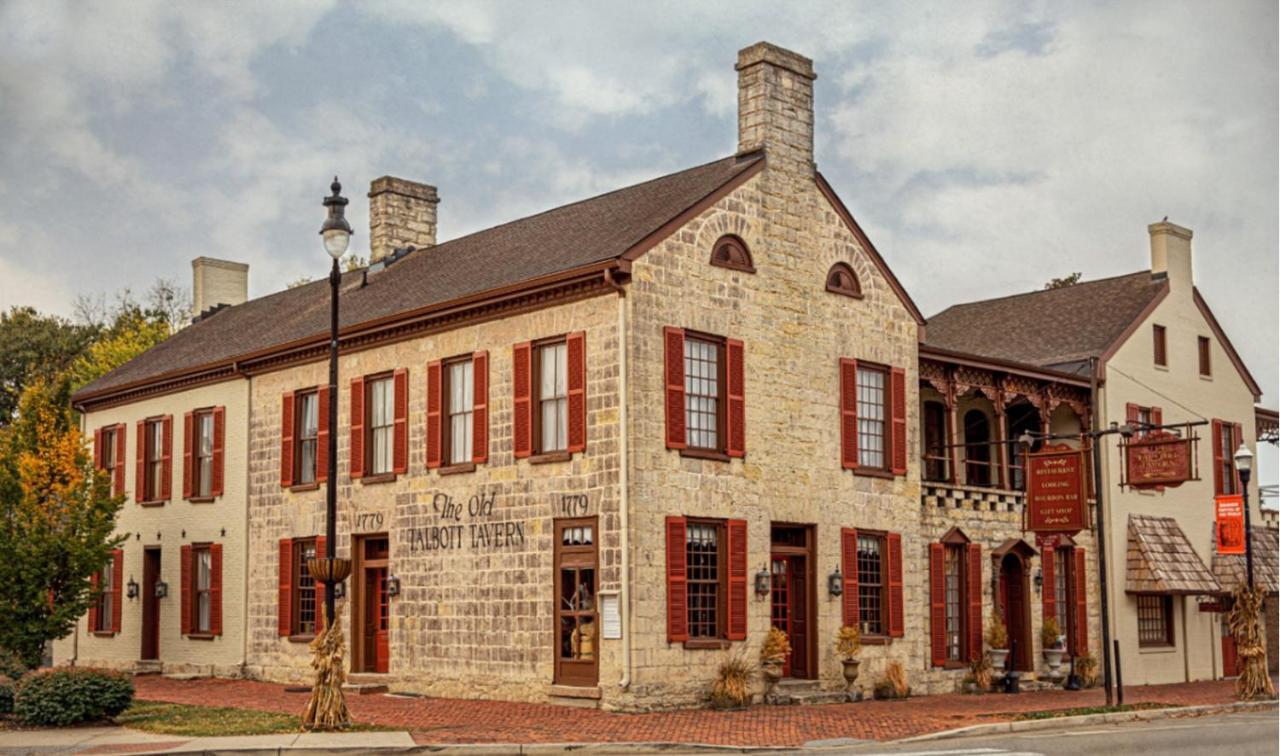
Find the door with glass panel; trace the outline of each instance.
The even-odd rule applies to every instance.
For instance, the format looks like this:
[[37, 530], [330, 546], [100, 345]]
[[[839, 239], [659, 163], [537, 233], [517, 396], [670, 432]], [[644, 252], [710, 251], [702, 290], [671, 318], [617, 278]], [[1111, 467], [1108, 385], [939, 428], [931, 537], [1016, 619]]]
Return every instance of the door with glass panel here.
[[598, 586], [597, 563], [597, 517], [555, 520], [556, 634], [557, 651], [555, 669], [555, 683], [564, 685], [593, 686], [598, 683], [598, 622], [596, 599]]

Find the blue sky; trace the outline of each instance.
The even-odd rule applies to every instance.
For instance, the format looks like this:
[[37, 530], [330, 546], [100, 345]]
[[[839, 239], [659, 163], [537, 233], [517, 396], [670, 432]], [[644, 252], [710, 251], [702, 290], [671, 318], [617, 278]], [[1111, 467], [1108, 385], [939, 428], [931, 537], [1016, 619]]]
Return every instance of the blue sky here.
[[1146, 225], [1163, 217], [1195, 229], [1196, 281], [1264, 387], [1268, 406], [1277, 405], [1277, 203], [1277, 11], [1275, 2], [1034, 3], [720, 3], [132, 2], [109, 3], [0, 0], [0, 306], [21, 303], [69, 315], [74, 297], [144, 287], [159, 275], [189, 284], [191, 257], [207, 255], [249, 262], [251, 294], [261, 296], [302, 275], [322, 276], [327, 262], [316, 235], [329, 177], [338, 172], [351, 195], [356, 252], [367, 252], [367, 185], [374, 177], [393, 174], [438, 185], [442, 239], [729, 154], [736, 144], [736, 49], [764, 38], [815, 59], [817, 162], [927, 315], [956, 302], [1028, 290], [1075, 270], [1092, 279], [1149, 267]]

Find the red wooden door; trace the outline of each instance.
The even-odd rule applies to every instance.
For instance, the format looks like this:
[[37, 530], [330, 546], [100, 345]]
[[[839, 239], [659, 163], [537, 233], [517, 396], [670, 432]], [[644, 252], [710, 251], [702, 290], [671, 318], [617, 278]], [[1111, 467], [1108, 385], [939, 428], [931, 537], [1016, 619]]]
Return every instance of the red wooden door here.
[[[791, 582], [788, 578], [788, 559], [784, 556], [774, 555], [771, 561], [772, 584], [771, 597], [771, 625], [791, 637]], [[783, 661], [783, 676], [792, 676], [792, 655], [789, 654]]]
[[1229, 631], [1225, 620], [1222, 624], [1221, 635], [1221, 645], [1223, 661], [1223, 673], [1224, 677], [1231, 677], [1240, 675], [1239, 661], [1234, 640]]
[[158, 660], [159, 642], [160, 601], [155, 594], [155, 586], [160, 581], [161, 567], [161, 551], [157, 548], [147, 548], [144, 552], [142, 595], [142, 616], [140, 660]]
[[771, 561], [772, 582], [771, 603], [771, 615], [772, 625], [787, 634], [792, 651], [783, 662], [783, 676], [810, 677], [808, 659], [809, 637], [805, 557], [793, 555], [773, 554]]
[[384, 673], [389, 672], [389, 598], [386, 585], [387, 567], [366, 568], [366, 584], [368, 592], [368, 599], [366, 603], [365, 635], [368, 654], [366, 663], [373, 672]]

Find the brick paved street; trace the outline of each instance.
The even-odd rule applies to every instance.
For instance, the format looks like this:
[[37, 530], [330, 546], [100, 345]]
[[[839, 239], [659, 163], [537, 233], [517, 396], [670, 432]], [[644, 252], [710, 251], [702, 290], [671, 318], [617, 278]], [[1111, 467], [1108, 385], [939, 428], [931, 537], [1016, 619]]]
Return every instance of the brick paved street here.
[[[744, 746], [798, 746], [807, 741], [840, 738], [891, 740], [978, 723], [999, 721], [1023, 712], [1101, 705], [1104, 700], [1102, 689], [1078, 692], [1044, 691], [1010, 696], [997, 694], [974, 696], [956, 694], [916, 698], [904, 701], [871, 701], [848, 705], [757, 707], [735, 713], [698, 710], [636, 714], [623, 714], [539, 704], [449, 699], [402, 698], [380, 695], [350, 696], [348, 700], [356, 721], [409, 730], [418, 743], [680, 742]], [[138, 699], [205, 705], [220, 705], [300, 714], [307, 699], [306, 693], [286, 693], [283, 685], [250, 681], [217, 679], [182, 681], [153, 676], [136, 677]], [[1232, 680], [1184, 684], [1126, 688], [1126, 703], [1154, 702], [1172, 705], [1220, 704], [1234, 701]]]

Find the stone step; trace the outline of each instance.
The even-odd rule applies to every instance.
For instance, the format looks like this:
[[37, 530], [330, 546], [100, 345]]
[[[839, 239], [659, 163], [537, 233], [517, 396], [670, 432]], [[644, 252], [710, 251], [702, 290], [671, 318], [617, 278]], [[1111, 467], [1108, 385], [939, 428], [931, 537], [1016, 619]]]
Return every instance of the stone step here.
[[163, 665], [161, 661], [157, 660], [139, 660], [134, 662], [132, 671], [134, 675], [147, 675], [160, 674], [163, 670]]
[[361, 695], [386, 693], [389, 689], [390, 675], [381, 673], [354, 673], [348, 675], [347, 680], [343, 687], [345, 692]]
[[773, 705], [812, 705], [846, 703], [861, 700], [861, 694], [857, 692], [851, 694], [841, 690], [822, 690], [817, 680], [785, 679], [778, 682], [770, 694], [765, 697], [765, 703]]

